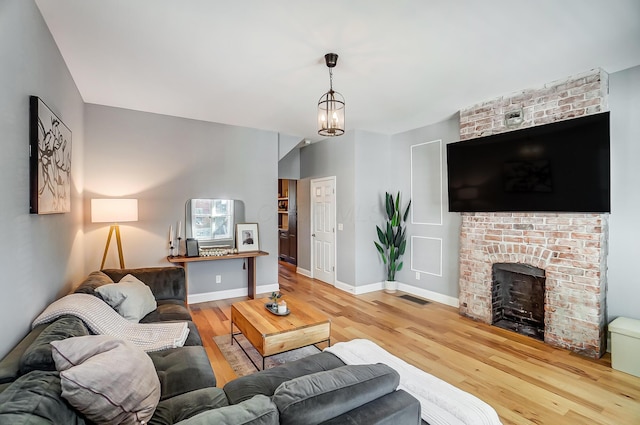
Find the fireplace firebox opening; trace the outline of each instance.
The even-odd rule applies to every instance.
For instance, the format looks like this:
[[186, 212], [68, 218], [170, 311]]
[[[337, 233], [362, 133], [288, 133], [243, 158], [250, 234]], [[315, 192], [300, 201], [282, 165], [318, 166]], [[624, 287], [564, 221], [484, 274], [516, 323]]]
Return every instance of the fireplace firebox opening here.
[[495, 263], [492, 267], [492, 324], [501, 328], [510, 330], [544, 341], [544, 325], [545, 275], [545, 270], [530, 265], [517, 263]]

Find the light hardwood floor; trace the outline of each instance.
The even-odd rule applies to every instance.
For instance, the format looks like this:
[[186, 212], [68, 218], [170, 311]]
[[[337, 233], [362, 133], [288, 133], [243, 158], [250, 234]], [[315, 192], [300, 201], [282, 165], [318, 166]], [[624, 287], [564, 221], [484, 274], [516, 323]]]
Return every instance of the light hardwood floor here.
[[[579, 424], [640, 425], [640, 379], [612, 369], [609, 353], [599, 360], [591, 360], [565, 350], [553, 348], [539, 341], [462, 317], [455, 308], [433, 302], [423, 306], [382, 291], [356, 296], [341, 291], [321, 282], [296, 274], [295, 267], [281, 262], [279, 283], [283, 296], [291, 295], [313, 303], [332, 319], [331, 343], [358, 338], [370, 339], [402, 359], [480, 398], [495, 408], [504, 424]], [[192, 313], [220, 386], [236, 377], [213, 341], [213, 336], [229, 334], [231, 303], [247, 298], [232, 299], [190, 305]]]

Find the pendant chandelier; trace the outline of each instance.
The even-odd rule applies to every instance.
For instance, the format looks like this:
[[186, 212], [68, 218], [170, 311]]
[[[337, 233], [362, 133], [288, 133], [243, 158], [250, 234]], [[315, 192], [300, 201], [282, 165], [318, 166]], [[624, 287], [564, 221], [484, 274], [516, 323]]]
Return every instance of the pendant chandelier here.
[[325, 57], [326, 64], [329, 69], [330, 81], [330, 90], [321, 97], [318, 103], [318, 134], [322, 136], [339, 136], [345, 133], [345, 102], [343, 97], [340, 93], [333, 91], [332, 82], [333, 77], [332, 70], [337, 64], [338, 55], [334, 53], [327, 53]]

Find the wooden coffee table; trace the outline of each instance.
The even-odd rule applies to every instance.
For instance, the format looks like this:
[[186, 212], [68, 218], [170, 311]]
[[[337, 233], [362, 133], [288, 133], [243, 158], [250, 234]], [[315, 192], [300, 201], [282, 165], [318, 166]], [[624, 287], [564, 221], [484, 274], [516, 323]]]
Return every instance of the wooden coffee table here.
[[265, 358], [277, 354], [326, 341], [330, 346], [330, 319], [310, 304], [290, 296], [283, 297], [291, 313], [285, 316], [274, 315], [265, 308], [265, 304], [271, 301], [267, 298], [244, 301], [232, 304], [231, 311], [231, 345], [235, 340], [258, 370], [259, 368], [236, 339], [238, 333], [234, 333], [234, 324], [240, 332], [249, 341], [262, 357], [262, 369], [264, 370]]

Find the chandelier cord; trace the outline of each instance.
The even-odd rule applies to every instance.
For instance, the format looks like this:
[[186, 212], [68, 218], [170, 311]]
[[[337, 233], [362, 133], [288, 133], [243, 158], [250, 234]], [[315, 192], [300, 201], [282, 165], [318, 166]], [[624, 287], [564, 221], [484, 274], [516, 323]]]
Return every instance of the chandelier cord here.
[[333, 92], [332, 83], [333, 79], [332, 68], [329, 68], [330, 80], [330, 92]]

